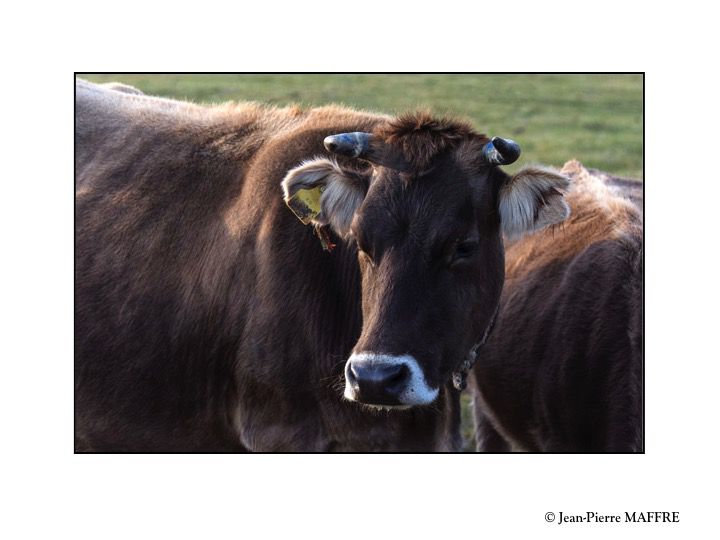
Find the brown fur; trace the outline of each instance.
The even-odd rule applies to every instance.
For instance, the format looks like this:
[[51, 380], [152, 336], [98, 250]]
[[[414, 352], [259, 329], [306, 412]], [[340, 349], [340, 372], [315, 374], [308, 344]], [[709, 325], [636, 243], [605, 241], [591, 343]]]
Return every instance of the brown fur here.
[[480, 354], [473, 375], [478, 449], [489, 451], [516, 449], [536, 451], [642, 451], [642, 233], [642, 184], [611, 177], [604, 173], [589, 171], [575, 160], [564, 165], [563, 172], [572, 177], [571, 188], [565, 199], [571, 208], [571, 218], [555, 228], [531, 235], [510, 245], [506, 253], [506, 280], [495, 330]]
[[140, 95], [145, 94], [137, 88], [122, 83], [116, 82], [110, 82], [101, 85], [102, 87], [121, 92]]
[[401, 115], [377, 127], [374, 133], [379, 139], [390, 145], [399, 147], [405, 161], [412, 164], [418, 169], [424, 169], [437, 156], [443, 152], [456, 148], [462, 143], [472, 142], [474, 159], [477, 162], [482, 146], [490, 140], [484, 135], [476, 133], [470, 125], [463, 121], [454, 119], [433, 117], [429, 112], [415, 112]]
[[572, 177], [572, 189], [565, 195], [565, 200], [571, 208], [570, 217], [561, 224], [537, 233], [508, 246], [506, 254], [506, 274], [508, 279], [519, 279], [524, 275], [546, 266], [557, 260], [568, 260], [589, 246], [603, 240], [613, 240], [625, 234], [641, 234], [642, 226], [642, 218], [639, 207], [620, 194], [614, 192], [613, 187], [605, 183], [599, 176], [590, 174], [578, 161], [573, 160], [565, 164], [561, 172]]
[[[142, 451], [454, 450], [459, 447], [459, 394], [450, 384], [451, 372], [489, 321], [500, 293], [503, 276], [503, 255], [497, 201], [498, 190], [510, 180], [502, 171], [475, 160], [460, 161], [481, 140], [464, 126], [426, 118], [413, 122], [331, 106], [304, 110], [297, 107], [275, 108], [249, 103], [209, 107], [104, 89], [80, 80], [76, 87], [76, 233], [75, 384], [76, 440], [77, 450]], [[356, 131], [384, 133], [392, 150], [406, 152], [414, 171], [423, 170], [423, 182], [403, 183], [397, 171], [338, 157], [338, 174], [373, 175], [354, 221], [355, 235], [328, 254], [309, 228], [302, 225], [284, 204], [280, 181], [307, 159], [329, 159], [321, 141], [330, 134]], [[355, 346], [386, 347], [390, 353], [411, 350], [423, 363], [429, 383], [441, 391], [430, 406], [379, 414], [340, 399], [344, 363]], [[475, 257], [451, 271], [448, 267], [458, 236], [475, 229], [481, 241]], [[378, 271], [369, 271], [358, 262], [357, 239], [377, 257]]]
[[324, 253], [310, 228], [303, 227], [283, 204], [280, 180], [287, 171], [304, 159], [325, 154], [321, 140], [331, 133], [358, 130], [370, 131], [387, 118], [333, 106], [303, 111], [295, 107], [280, 109], [251, 104], [226, 104], [212, 109], [159, 98], [113, 92], [79, 81], [77, 89], [76, 176], [76, 449], [82, 451], [403, 450], [451, 450], [459, 447], [459, 397], [448, 385], [432, 407], [389, 414], [373, 413], [341, 400], [342, 365], [360, 334], [359, 280], [355, 247], [341, 243], [331, 257]]

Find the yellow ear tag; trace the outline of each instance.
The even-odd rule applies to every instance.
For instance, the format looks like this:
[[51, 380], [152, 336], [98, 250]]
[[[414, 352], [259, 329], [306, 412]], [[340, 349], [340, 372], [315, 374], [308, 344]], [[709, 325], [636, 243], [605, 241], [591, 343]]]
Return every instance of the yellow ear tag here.
[[286, 204], [301, 221], [305, 226], [321, 212], [320, 198], [325, 189], [325, 186], [318, 186], [310, 189], [299, 189], [290, 199], [286, 200]]

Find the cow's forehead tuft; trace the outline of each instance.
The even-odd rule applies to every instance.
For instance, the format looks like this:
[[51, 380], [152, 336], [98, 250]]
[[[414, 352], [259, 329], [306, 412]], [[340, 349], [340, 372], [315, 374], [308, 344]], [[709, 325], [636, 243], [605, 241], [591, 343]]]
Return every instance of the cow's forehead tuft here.
[[470, 145], [478, 150], [490, 140], [485, 135], [477, 133], [470, 124], [464, 121], [445, 117], [436, 117], [426, 112], [414, 112], [401, 115], [378, 126], [373, 134], [385, 143], [399, 150], [406, 163], [410, 164], [413, 169], [418, 170], [424, 169], [431, 165], [434, 158], [447, 151], [456, 149]]

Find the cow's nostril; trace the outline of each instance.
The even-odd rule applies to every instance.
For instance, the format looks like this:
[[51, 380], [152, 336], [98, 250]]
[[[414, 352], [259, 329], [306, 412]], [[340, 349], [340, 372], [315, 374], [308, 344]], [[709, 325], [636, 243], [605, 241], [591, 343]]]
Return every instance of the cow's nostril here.
[[351, 362], [348, 365], [348, 369], [345, 370], [345, 377], [348, 383], [354, 386], [357, 382], [357, 374], [356, 374], [353, 366]]
[[409, 379], [410, 371], [406, 365], [398, 365], [396, 371], [387, 378], [386, 386], [388, 391], [400, 394], [406, 387]]
[[359, 375], [357, 366], [351, 362], [350, 365], [349, 363], [350, 368], [345, 376], [349, 376], [352, 380], [357, 381], [357, 379]]

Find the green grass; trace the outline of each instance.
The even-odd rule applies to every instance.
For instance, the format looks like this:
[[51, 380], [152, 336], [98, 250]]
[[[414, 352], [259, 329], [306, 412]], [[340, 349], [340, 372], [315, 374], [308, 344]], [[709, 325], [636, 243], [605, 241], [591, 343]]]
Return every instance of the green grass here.
[[232, 100], [250, 100], [282, 105], [296, 103], [306, 106], [340, 103], [353, 107], [387, 113], [395, 113], [420, 108], [428, 108], [439, 114], [449, 114], [470, 119], [478, 130], [488, 134], [513, 138], [521, 144], [523, 155], [518, 163], [508, 168], [510, 172], [529, 162], [558, 166], [575, 157], [587, 166], [601, 169], [620, 176], [641, 178], [643, 146], [642, 75], [156, 75], [78, 75], [95, 82], [118, 81], [133, 85], [147, 93], [205, 103], [214, 103]]
[[[641, 75], [110, 75], [78, 75], [94, 82], [120, 81], [134, 86], [149, 94], [214, 104], [231, 100], [249, 100], [281, 105], [295, 103], [306, 106], [338, 103], [357, 108], [387, 113], [396, 113], [419, 108], [430, 108], [433, 112], [469, 118], [480, 132], [513, 138], [521, 144], [523, 153], [519, 162], [505, 169], [511, 172], [530, 162], [559, 166], [570, 159], [578, 159], [586, 165], [618, 175], [640, 179], [642, 175], [643, 133], [643, 83]], [[466, 441], [465, 450], [474, 449], [474, 431], [468, 397], [466, 392], [463, 396], [462, 431]]]

